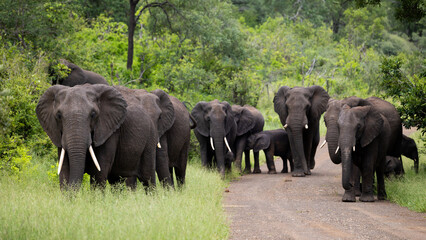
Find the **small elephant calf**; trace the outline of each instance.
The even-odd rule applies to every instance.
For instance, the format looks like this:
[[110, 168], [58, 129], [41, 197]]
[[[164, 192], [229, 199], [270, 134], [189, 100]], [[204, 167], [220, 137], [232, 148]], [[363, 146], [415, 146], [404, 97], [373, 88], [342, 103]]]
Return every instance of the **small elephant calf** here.
[[[247, 146], [255, 152], [262, 150], [264, 151], [269, 174], [276, 174], [276, 171], [274, 161], [274, 156], [280, 156], [283, 161], [283, 166], [282, 173], [288, 173], [287, 159], [289, 161], [291, 170], [292, 171], [294, 170], [294, 166], [288, 136], [285, 130], [281, 129], [277, 129], [275, 130], [263, 131], [252, 135], [248, 138], [247, 142]], [[253, 173], [261, 173], [259, 168], [258, 171]], [[259, 164], [255, 162], [255, 166]]]

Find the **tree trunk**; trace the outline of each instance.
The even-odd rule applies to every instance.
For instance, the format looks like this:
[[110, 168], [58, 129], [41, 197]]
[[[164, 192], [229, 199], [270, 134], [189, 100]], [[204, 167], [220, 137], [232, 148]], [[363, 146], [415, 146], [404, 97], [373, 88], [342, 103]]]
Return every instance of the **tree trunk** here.
[[129, 22], [128, 31], [128, 48], [127, 65], [127, 69], [130, 70], [132, 69], [133, 60], [134, 44], [133, 38], [136, 25], [136, 18], [135, 14], [136, 10], [136, 7], [139, 1], [140, 0], [129, 0], [130, 2]]

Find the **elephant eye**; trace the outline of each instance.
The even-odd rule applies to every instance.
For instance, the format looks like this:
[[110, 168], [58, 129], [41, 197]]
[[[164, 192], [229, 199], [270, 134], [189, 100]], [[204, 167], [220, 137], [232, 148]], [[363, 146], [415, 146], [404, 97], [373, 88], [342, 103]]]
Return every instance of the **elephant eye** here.
[[59, 120], [61, 120], [62, 116], [62, 114], [59, 110], [56, 114], [56, 118]]
[[211, 120], [209, 116], [208, 117], [207, 115], [206, 120], [210, 122], [210, 120]]
[[90, 115], [90, 116], [93, 120], [96, 116], [96, 113], [93, 109]]

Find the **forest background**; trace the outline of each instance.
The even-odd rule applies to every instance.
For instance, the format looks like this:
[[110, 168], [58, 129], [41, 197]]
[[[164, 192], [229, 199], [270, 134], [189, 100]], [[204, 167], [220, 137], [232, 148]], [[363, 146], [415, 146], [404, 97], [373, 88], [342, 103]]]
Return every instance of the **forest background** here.
[[[379, 96], [387, 99], [398, 107], [406, 127], [415, 127], [424, 132], [426, 126], [425, 79], [426, 75], [425, 58], [426, 37], [422, 35], [426, 24], [424, 0], [244, 0], [176, 0], [162, 1], [140, 0], [41, 0], [25, 1], [1, 0], [0, 5], [0, 173], [14, 177], [42, 163], [51, 178], [55, 179], [56, 150], [38, 122], [34, 110], [40, 96], [51, 84], [47, 69], [50, 63], [60, 58], [67, 59], [83, 68], [103, 75], [111, 84], [150, 90], [160, 88], [177, 97], [191, 109], [197, 102], [218, 99], [241, 105], [248, 104], [259, 108], [265, 117], [266, 129], [281, 128], [278, 116], [273, 110], [272, 99], [280, 86], [304, 86], [319, 85], [326, 89], [331, 97], [339, 99], [355, 95], [360, 97]], [[193, 141], [191, 159], [198, 159], [195, 140]], [[419, 134], [419, 144], [424, 147], [424, 138]]]

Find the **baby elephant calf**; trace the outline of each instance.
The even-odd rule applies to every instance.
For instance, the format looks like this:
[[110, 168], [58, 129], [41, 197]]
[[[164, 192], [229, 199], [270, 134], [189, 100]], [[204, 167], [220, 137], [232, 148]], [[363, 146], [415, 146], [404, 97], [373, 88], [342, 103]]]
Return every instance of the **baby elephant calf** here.
[[289, 161], [291, 170], [292, 172], [294, 169], [293, 161], [292, 159], [289, 141], [288, 136], [285, 130], [281, 129], [274, 130], [264, 131], [251, 135], [247, 141], [247, 146], [255, 152], [264, 151], [269, 174], [276, 174], [276, 171], [274, 161], [274, 156], [280, 156], [283, 161], [283, 166], [282, 173], [288, 173], [287, 159]]

